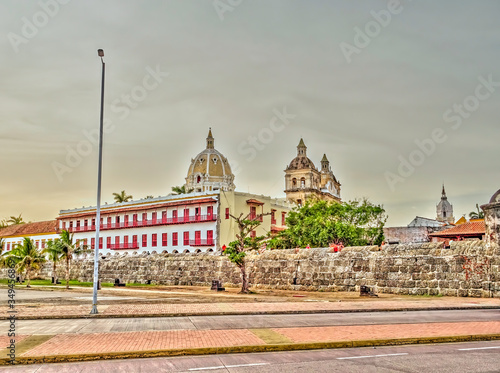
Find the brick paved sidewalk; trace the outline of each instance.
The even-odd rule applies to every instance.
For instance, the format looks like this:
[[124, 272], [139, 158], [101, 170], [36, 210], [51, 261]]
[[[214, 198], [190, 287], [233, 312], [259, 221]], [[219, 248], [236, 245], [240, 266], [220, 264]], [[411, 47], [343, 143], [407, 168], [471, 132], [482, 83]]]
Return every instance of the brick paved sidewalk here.
[[229, 347], [244, 346], [258, 346], [315, 342], [315, 343], [341, 341], [382, 340], [391, 339], [437, 337], [462, 336], [494, 334], [500, 334], [500, 322], [496, 321], [482, 322], [376, 325], [285, 328], [258, 329], [216, 330], [149, 331], [139, 332], [105, 333], [56, 335], [23, 353], [20, 357], [41, 357], [62, 355], [103, 354], [121, 352], [134, 352], [160, 350]]
[[[104, 317], [120, 316], [125, 317], [141, 316], [198, 315], [271, 313], [346, 312], [385, 310], [410, 310], [470, 308], [483, 308], [500, 307], [500, 300], [489, 298], [461, 298], [401, 299], [394, 298], [389, 300], [381, 299], [368, 299], [351, 301], [287, 302], [223, 303], [174, 304], [164, 303], [127, 304], [99, 305], [99, 316]], [[91, 307], [83, 305], [49, 305], [43, 304], [27, 305], [19, 304], [16, 308], [18, 318], [53, 318], [76, 317], [89, 317]], [[7, 314], [8, 306], [0, 306], [0, 319], [5, 319]]]

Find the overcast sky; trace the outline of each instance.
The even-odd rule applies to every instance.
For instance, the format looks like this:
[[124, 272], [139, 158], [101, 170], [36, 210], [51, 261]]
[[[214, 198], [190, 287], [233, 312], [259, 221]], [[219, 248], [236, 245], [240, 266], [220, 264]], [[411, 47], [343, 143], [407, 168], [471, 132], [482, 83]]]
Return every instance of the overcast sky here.
[[495, 1], [403, 1], [399, 4], [385, 1], [254, 1], [250, 0], [180, 1], [3, 0], [0, 4], [1, 51], [0, 146], [1, 161], [0, 218], [21, 214], [29, 221], [54, 219], [60, 210], [96, 204], [97, 148], [91, 141], [99, 123], [101, 65], [96, 49], [105, 50], [106, 73], [105, 116], [107, 122], [103, 158], [103, 201], [112, 202], [112, 192], [125, 190], [136, 198], [169, 194], [172, 186], [184, 184], [191, 158], [204, 149], [208, 128], [212, 127], [216, 148], [232, 162], [237, 190], [280, 197], [284, 196], [284, 168], [295, 157], [297, 143], [303, 136], [309, 156], [318, 167], [324, 152], [341, 184], [343, 200], [365, 197], [386, 208], [391, 226], [406, 225], [417, 215], [434, 219], [443, 181], [457, 218], [489, 199], [500, 186], [499, 138], [500, 88], [500, 4]]

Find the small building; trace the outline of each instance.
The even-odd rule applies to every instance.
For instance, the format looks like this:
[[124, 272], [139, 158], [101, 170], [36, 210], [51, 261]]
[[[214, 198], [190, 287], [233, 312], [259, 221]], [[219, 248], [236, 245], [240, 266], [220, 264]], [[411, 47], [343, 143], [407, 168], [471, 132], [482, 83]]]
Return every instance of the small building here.
[[447, 247], [450, 241], [471, 240], [480, 240], [484, 239], [486, 228], [485, 224], [484, 219], [478, 220], [471, 221], [461, 224], [452, 227], [441, 231], [432, 233], [429, 235], [431, 238], [431, 242], [444, 242]]
[[57, 220], [51, 220], [49, 221], [45, 221], [12, 225], [4, 228], [0, 229], [0, 236], [4, 241], [4, 251], [11, 251], [17, 244], [21, 244], [24, 238], [27, 237], [31, 238], [34, 242], [36, 247], [42, 249], [46, 247], [46, 242], [59, 237], [58, 230], [58, 224]]

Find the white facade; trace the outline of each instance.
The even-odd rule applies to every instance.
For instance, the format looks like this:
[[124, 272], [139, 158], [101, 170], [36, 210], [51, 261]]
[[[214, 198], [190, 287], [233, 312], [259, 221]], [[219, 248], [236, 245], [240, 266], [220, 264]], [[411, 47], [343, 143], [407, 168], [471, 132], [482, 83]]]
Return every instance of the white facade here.
[[[103, 254], [118, 252], [122, 253], [143, 252], [195, 252], [214, 251], [217, 244], [218, 193], [192, 193], [184, 195], [174, 195], [102, 206], [101, 213], [100, 243], [99, 248]], [[58, 218], [59, 222], [59, 230], [68, 230], [74, 234], [74, 239], [94, 248], [95, 240], [95, 207], [84, 208], [69, 210], [62, 210]]]

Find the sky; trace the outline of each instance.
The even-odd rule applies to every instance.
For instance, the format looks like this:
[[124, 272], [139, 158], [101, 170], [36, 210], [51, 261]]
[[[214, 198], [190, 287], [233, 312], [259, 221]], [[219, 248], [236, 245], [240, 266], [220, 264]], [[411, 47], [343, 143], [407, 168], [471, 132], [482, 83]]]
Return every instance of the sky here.
[[387, 226], [405, 226], [416, 216], [435, 218], [443, 182], [457, 219], [485, 203], [500, 187], [499, 137], [500, 89], [500, 3], [493, 1], [355, 1], [208, 0], [204, 1], [58, 0], [3, 0], [0, 4], [0, 122], [0, 219], [21, 214], [26, 221], [53, 220], [61, 210], [96, 204], [97, 160], [96, 132], [99, 127], [101, 67], [96, 49], [103, 48], [106, 67], [104, 110], [105, 126], [103, 160], [102, 202], [113, 202], [112, 193], [124, 190], [135, 198], [170, 194], [172, 186], [183, 185], [191, 159], [204, 149], [209, 126], [212, 130], [216, 147], [232, 164], [237, 190], [284, 198], [284, 168], [296, 155], [296, 146], [302, 136], [308, 155], [318, 168], [325, 152], [342, 187], [342, 200], [367, 197], [371, 201], [384, 206], [389, 217]]

